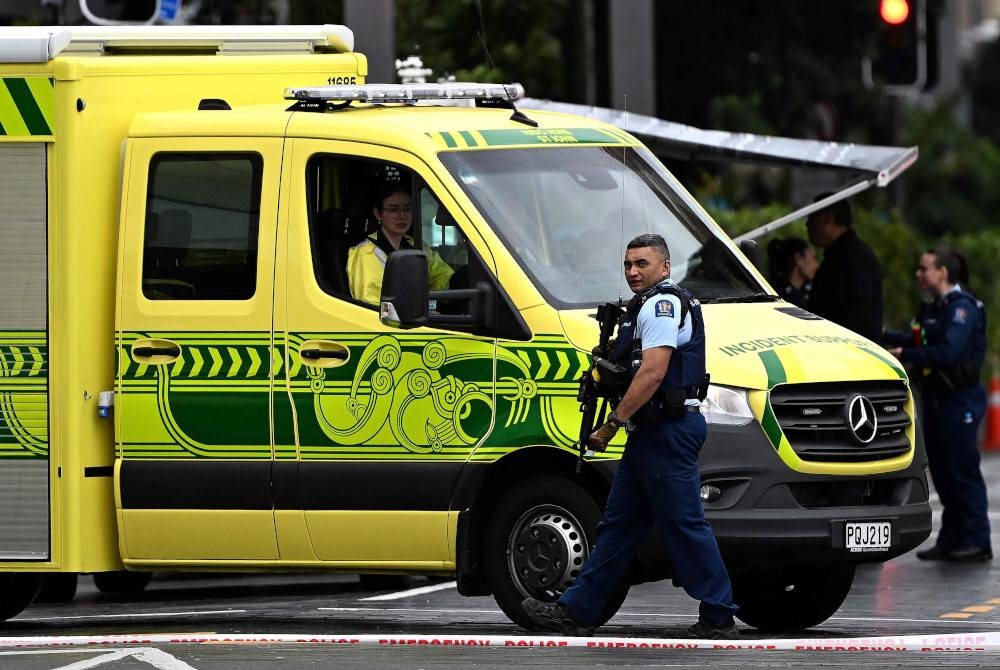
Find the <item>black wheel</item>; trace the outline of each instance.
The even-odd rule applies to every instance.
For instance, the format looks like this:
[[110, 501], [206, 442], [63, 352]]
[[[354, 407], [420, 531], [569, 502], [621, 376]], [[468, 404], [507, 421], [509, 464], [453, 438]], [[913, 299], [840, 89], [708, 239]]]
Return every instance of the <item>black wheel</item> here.
[[412, 576], [408, 575], [378, 574], [359, 574], [360, 584], [367, 590], [398, 590], [409, 589], [412, 584]]
[[40, 589], [34, 600], [37, 603], [64, 603], [72, 601], [77, 591], [78, 573], [54, 573], [44, 575]]
[[[557, 477], [539, 477], [530, 480], [513, 490], [503, 499], [490, 518], [485, 544], [484, 564], [491, 589], [497, 604], [513, 622], [527, 629], [535, 627], [520, 606], [524, 598], [532, 597], [545, 601], [555, 601], [575, 579], [589, 554], [601, 512], [596, 502], [582, 487], [571, 481]], [[610, 598], [601, 625], [618, 611], [628, 592], [628, 582], [624, 582]]]
[[816, 566], [807, 567], [795, 566], [739, 575], [734, 578], [734, 599], [739, 608], [737, 617], [747, 624], [763, 631], [781, 632], [803, 630], [824, 622], [836, 612], [845, 600], [853, 582], [855, 567], [851, 565], [830, 567]]
[[101, 572], [93, 574], [94, 583], [98, 590], [104, 593], [121, 593], [140, 592], [147, 586], [151, 579], [153, 573], [149, 572], [116, 571], [112, 572]]
[[39, 590], [43, 575], [36, 573], [0, 573], [0, 621], [6, 620], [20, 613], [32, 602]]

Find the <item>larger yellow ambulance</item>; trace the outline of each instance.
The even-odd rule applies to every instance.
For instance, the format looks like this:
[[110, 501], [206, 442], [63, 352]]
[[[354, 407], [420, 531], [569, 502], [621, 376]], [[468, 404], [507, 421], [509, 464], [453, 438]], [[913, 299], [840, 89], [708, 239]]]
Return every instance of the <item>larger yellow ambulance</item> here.
[[[674, 278], [704, 303], [712, 384], [704, 408], [711, 429], [702, 456], [703, 500], [730, 569], [744, 622], [766, 628], [803, 628], [826, 620], [846, 598], [856, 564], [885, 561], [915, 547], [930, 534], [928, 494], [908, 378], [877, 345], [779, 300], [755, 269], [675, 178], [630, 133], [586, 117], [511, 108], [507, 86], [475, 85], [365, 86], [366, 62], [342, 26], [288, 28], [126, 28], [16, 29], [0, 34], [0, 605], [0, 620], [14, 616], [32, 601], [43, 575], [132, 571], [306, 569], [456, 576], [463, 595], [491, 594], [513, 622], [527, 623], [518, 603], [528, 595], [552, 600], [572, 581], [585, 558], [622, 446], [588, 457], [577, 474], [578, 384], [596, 340], [595, 305], [629, 295], [620, 272], [623, 243], [640, 232], [660, 232], [671, 244]], [[414, 239], [437, 253], [454, 271], [448, 291], [434, 293], [435, 310], [412, 317], [403, 306], [424, 299], [418, 270], [411, 291], [372, 306], [351, 296], [345, 262], [350, 248], [375, 231], [375, 195], [388, 184], [411, 194]], [[634, 581], [671, 575], [652, 537], [630, 577]], [[478, 101], [476, 108], [443, 105], [456, 97]], [[609, 618], [628, 592], [624, 583]]]

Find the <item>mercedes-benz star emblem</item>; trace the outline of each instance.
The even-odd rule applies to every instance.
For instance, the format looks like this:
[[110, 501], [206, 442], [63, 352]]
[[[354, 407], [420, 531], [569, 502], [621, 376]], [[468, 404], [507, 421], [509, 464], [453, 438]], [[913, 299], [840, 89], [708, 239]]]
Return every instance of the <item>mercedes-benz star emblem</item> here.
[[871, 400], [861, 395], [855, 395], [848, 401], [847, 412], [847, 417], [849, 430], [854, 439], [863, 446], [873, 441], [877, 433], [878, 421], [875, 409]]

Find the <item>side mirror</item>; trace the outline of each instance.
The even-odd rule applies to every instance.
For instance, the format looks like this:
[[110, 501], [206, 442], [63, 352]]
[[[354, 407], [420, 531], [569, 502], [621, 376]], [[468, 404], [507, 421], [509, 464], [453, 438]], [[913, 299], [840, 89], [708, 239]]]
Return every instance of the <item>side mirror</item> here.
[[[92, 23], [98, 25], [148, 25], [154, 23], [161, 13], [161, 0], [79, 0], [80, 9], [85, 18]], [[171, 5], [180, 4], [174, 0]]]
[[419, 250], [401, 250], [388, 255], [383, 277], [380, 304], [380, 319], [384, 325], [400, 328], [408, 328], [426, 325], [428, 321], [429, 305], [429, 274], [426, 254]]
[[745, 239], [739, 242], [739, 247], [742, 253], [756, 266], [758, 266], [757, 252], [758, 246], [756, 239]]

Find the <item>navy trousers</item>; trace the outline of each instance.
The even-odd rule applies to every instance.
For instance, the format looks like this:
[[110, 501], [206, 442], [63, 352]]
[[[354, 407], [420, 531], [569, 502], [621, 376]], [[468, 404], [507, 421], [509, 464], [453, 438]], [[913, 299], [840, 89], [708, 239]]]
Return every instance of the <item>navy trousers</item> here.
[[980, 469], [980, 456], [977, 444], [978, 427], [985, 410], [985, 390], [981, 384], [946, 394], [928, 394], [923, 398], [924, 437], [931, 477], [943, 508], [941, 525], [936, 544], [945, 551], [972, 546], [991, 550], [991, 544], [986, 487]]
[[662, 534], [667, 554], [674, 566], [676, 579], [689, 595], [700, 601], [700, 619], [714, 625], [731, 625], [736, 610], [729, 577], [710, 526], [705, 520], [700, 497], [700, 478], [698, 470], [698, 453], [707, 436], [705, 417], [698, 413], [688, 413], [682, 418], [641, 425], [630, 435], [610, 492], [595, 544], [578, 578], [559, 600], [580, 623], [593, 626], [601, 621], [608, 599], [634, 558], [637, 550], [654, 522]]

